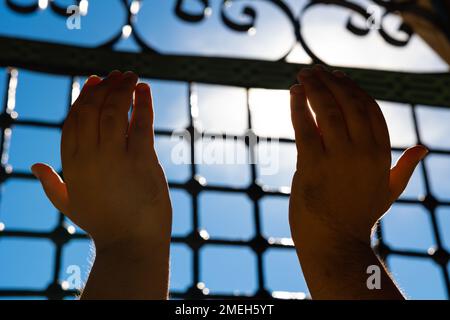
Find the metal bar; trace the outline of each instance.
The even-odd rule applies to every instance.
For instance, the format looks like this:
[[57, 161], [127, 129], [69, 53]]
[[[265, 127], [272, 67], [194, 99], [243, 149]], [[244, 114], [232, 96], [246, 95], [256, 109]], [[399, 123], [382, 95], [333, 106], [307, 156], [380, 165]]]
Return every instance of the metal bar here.
[[[115, 69], [136, 71], [143, 77], [180, 81], [218, 84], [251, 88], [288, 89], [296, 80], [296, 74], [303, 65], [284, 62], [212, 57], [168, 55], [162, 55], [149, 53], [135, 53], [112, 51], [106, 48], [91, 48], [4, 37], [0, 37], [0, 66], [8, 66], [21, 67], [31, 70], [64, 75], [88, 75], [92, 74], [107, 75], [109, 71]], [[346, 72], [374, 97], [381, 100], [450, 107], [450, 73], [409, 73], [341, 67], [335, 67]]]

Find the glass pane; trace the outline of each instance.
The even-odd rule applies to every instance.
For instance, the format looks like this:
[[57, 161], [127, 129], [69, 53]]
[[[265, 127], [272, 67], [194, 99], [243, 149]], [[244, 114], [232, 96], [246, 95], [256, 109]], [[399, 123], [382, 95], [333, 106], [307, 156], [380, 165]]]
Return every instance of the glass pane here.
[[417, 113], [419, 125], [419, 128], [422, 140], [425, 145], [432, 148], [450, 149], [450, 139], [447, 138], [450, 136], [450, 128], [448, 125], [450, 122], [450, 110], [448, 109], [423, 106], [417, 108]]
[[205, 192], [200, 194], [199, 200], [200, 206], [200, 224], [201, 228], [206, 230], [211, 238], [216, 239], [225, 239], [248, 240], [253, 237], [254, 233], [253, 220], [253, 206], [249, 198], [244, 194], [229, 194], [218, 192]]
[[411, 106], [403, 104], [391, 102], [383, 101], [378, 101], [388, 126], [389, 133], [392, 147], [408, 147], [414, 145], [417, 141], [414, 128], [413, 118]]
[[250, 172], [248, 162], [248, 153], [245, 144], [241, 141], [232, 140], [216, 137], [216, 139], [205, 138], [201, 141], [196, 141], [196, 155], [195, 160], [198, 165], [198, 174], [206, 179], [206, 183], [214, 185], [224, 185], [234, 187], [247, 187], [250, 183]]
[[157, 136], [155, 139], [155, 148], [157, 152], [158, 158], [163, 168], [169, 182], [186, 182], [190, 177], [190, 153], [189, 144], [183, 140], [176, 138], [161, 136]]
[[170, 290], [177, 291], [184, 291], [188, 289], [192, 284], [192, 252], [189, 247], [183, 244], [172, 244], [171, 249], [170, 266], [171, 264], [170, 273]]
[[394, 204], [384, 217], [382, 218], [383, 238], [386, 243], [396, 249], [404, 249], [419, 250], [425, 252], [436, 243], [432, 232], [432, 227], [428, 211], [421, 206], [417, 205], [398, 204]]
[[187, 192], [180, 190], [174, 189], [170, 189], [170, 194], [172, 205], [173, 216], [172, 233], [173, 236], [184, 236], [191, 232], [192, 232], [192, 201], [190, 196]]
[[68, 289], [79, 290], [80, 288], [75, 288], [78, 284], [74, 277], [80, 276], [81, 284], [81, 289], [86, 282], [95, 255], [92, 241], [87, 239], [85, 240], [72, 240], [63, 247], [62, 263], [59, 275], [61, 282], [66, 281], [69, 285]]
[[[70, 77], [64, 76], [58, 76], [41, 73], [32, 72], [20, 69], [16, 94], [16, 105], [15, 109], [19, 115], [19, 119], [48, 121], [59, 122], [63, 120], [69, 107], [71, 90], [71, 84]], [[51, 89], [51, 94], [48, 93]]]
[[399, 286], [406, 295], [407, 298], [418, 300], [422, 300], [437, 299], [442, 300], [447, 298], [442, 271], [439, 268], [431, 259], [411, 258], [396, 256], [389, 256], [388, 261], [389, 269]]
[[[422, 162], [416, 168], [414, 172], [409, 181], [407, 186], [401, 195], [399, 199], [413, 199], [417, 200], [423, 198], [426, 193], [425, 186], [423, 178], [422, 169]], [[395, 165], [398, 160], [402, 154], [402, 152], [392, 152], [392, 165]]]
[[262, 232], [265, 238], [269, 238], [273, 237], [278, 238], [291, 238], [291, 235], [288, 218], [289, 197], [268, 197], [268, 196], [261, 199], [260, 201], [262, 228]]
[[308, 289], [296, 254], [295, 249], [269, 249], [264, 255], [265, 280], [267, 289], [271, 291], [300, 292], [308, 294]]
[[441, 238], [443, 245], [446, 249], [446, 250], [450, 251], [450, 207], [439, 207], [436, 211], [436, 215], [439, 229]]
[[[200, 280], [204, 283], [211, 293], [244, 294], [253, 294], [257, 289], [256, 264], [256, 257], [252, 251], [248, 248], [242, 247], [232, 247], [213, 245], [208, 245], [201, 250], [200, 271]], [[220, 276], [217, 275], [220, 271]]]
[[30, 289], [45, 290], [52, 280], [53, 272], [54, 247], [52, 242], [48, 240], [36, 239], [32, 240], [16, 238], [2, 238], [0, 241], [0, 255], [2, 258], [2, 272], [0, 272], [0, 289]]
[[88, 234], [85, 231], [78, 226], [72, 221], [69, 218], [65, 217], [64, 218], [64, 222], [66, 229], [68, 228], [72, 229], [73, 226], [75, 229], [75, 233], [78, 234]]
[[[2, 185], [2, 192], [0, 204], [0, 221], [2, 221], [7, 229], [17, 230], [44, 231], [51, 231], [56, 225], [58, 221], [58, 213], [46, 196], [40, 184], [37, 180], [24, 180], [12, 179]], [[19, 199], [26, 199], [26, 201], [22, 201]]]
[[430, 154], [425, 160], [425, 163], [427, 167], [430, 181], [431, 189], [434, 196], [441, 200], [450, 200], [450, 184], [447, 179], [442, 178], [445, 177], [450, 177], [450, 157], [441, 155]]
[[168, 130], [183, 129], [187, 127], [189, 122], [188, 103], [188, 88], [186, 83], [167, 81], [142, 79], [141, 82], [146, 82], [150, 84], [152, 91], [152, 95], [154, 110], [155, 124], [154, 122], [155, 129], [164, 129]]
[[38, 128], [19, 126], [21, 127], [14, 127], [12, 131], [11, 142], [9, 154], [9, 162], [15, 170], [30, 172], [30, 166], [37, 162], [43, 162], [52, 166], [55, 170], [59, 171], [61, 167], [60, 154], [60, 132], [58, 129], [44, 128]]
[[290, 98], [289, 91], [285, 90], [277, 90], [251, 89], [249, 93], [250, 105], [251, 109], [252, 125], [254, 132], [258, 135], [268, 137], [272, 137], [295, 138], [290, 116]]
[[212, 85], [205, 85], [201, 84], [196, 87], [198, 96], [199, 119], [201, 124], [201, 128], [207, 132], [233, 134], [244, 134], [247, 128], [247, 107], [246, 90], [242, 88], [238, 88]]
[[287, 187], [289, 191], [293, 175], [295, 171], [297, 158], [297, 152], [295, 144], [291, 143], [278, 143], [275, 141], [269, 141], [258, 144], [257, 151], [258, 160], [257, 170], [259, 182], [268, 187], [273, 188]]

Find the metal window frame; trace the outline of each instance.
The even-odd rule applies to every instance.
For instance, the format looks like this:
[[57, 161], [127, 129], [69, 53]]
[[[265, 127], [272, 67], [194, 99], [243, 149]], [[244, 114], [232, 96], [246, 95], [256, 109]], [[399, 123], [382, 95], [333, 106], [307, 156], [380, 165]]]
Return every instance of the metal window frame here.
[[[246, 138], [250, 134], [260, 139], [270, 139], [270, 137], [259, 137], [254, 133], [252, 125], [252, 113], [249, 103], [249, 90], [253, 88], [286, 89], [294, 83], [297, 71], [306, 65], [286, 62], [286, 56], [276, 61], [267, 61], [244, 59], [172, 55], [160, 54], [143, 42], [138, 35], [133, 33], [134, 38], [142, 48], [142, 53], [113, 52], [112, 47], [120, 38], [120, 33], [99, 47], [90, 48], [14, 38], [0, 37], [0, 66], [8, 68], [4, 104], [0, 116], [0, 154], [6, 159], [10, 134], [18, 126], [62, 129], [62, 122], [23, 120], [15, 117], [13, 102], [15, 95], [14, 83], [18, 80], [15, 68], [68, 76], [72, 87], [78, 77], [92, 74], [105, 75], [112, 69], [131, 70], [146, 78], [186, 82], [189, 87], [186, 106], [189, 114], [189, 123], [186, 129], [192, 135], [197, 130], [191, 97], [195, 92], [195, 82], [239, 87], [247, 89], [247, 136], [237, 137], [245, 143], [250, 156], [254, 158], [256, 145]], [[184, 237], [174, 236], [171, 242], [187, 244], [192, 252], [192, 284], [185, 292], [171, 292], [171, 298], [219, 298], [274, 298], [266, 287], [263, 257], [266, 251], [271, 248], [294, 250], [293, 246], [278, 239], [265, 239], [261, 231], [261, 215], [260, 200], [266, 196], [289, 197], [284, 189], [266, 189], [257, 183], [257, 165], [249, 164], [251, 183], [248, 187], [239, 188], [199, 183], [198, 168], [194, 161], [196, 150], [194, 139], [189, 146], [191, 156], [190, 179], [183, 183], [169, 181], [170, 188], [184, 190], [190, 194], [193, 232]], [[333, 66], [345, 71], [376, 99], [408, 104], [411, 109], [417, 143], [423, 143], [420, 133], [417, 112], [418, 105], [450, 108], [450, 73], [408, 73]], [[196, 285], [200, 282], [200, 249], [209, 244], [248, 247], [256, 254], [257, 280], [258, 288], [253, 296], [207, 294]], [[199, 229], [199, 194], [206, 191], [246, 194], [252, 202], [255, 236], [248, 241], [203, 238]], [[422, 199], [401, 199], [396, 202], [423, 206], [430, 215], [436, 248], [427, 252], [391, 248], [383, 241], [381, 225], [377, 229], [378, 240], [374, 249], [384, 260], [391, 255], [422, 258], [434, 261], [440, 267], [447, 294], [450, 299], [449, 261], [450, 254], [444, 246], [436, 217], [436, 209], [441, 206], [450, 206], [450, 201], [441, 201], [433, 193], [430, 186], [429, 168], [425, 160], [419, 167], [423, 176], [426, 196]], [[82, 234], [70, 234], [66, 228], [63, 216], [60, 212], [57, 227], [49, 232], [38, 232], [21, 229], [6, 228], [0, 231], [0, 240], [7, 238], [50, 239], [55, 247], [52, 282], [43, 291], [28, 288], [12, 289], [0, 288], [0, 297], [17, 296], [24, 297], [39, 296], [55, 299], [76, 295], [75, 291], [62, 289], [59, 277], [65, 245], [73, 240], [88, 238]], [[296, 39], [315, 62], [322, 62], [308, 47], [301, 34], [300, 16], [295, 16], [281, 0], [265, 0], [283, 11], [294, 27]], [[251, 6], [245, 7], [242, 13], [251, 19], [249, 23], [238, 23], [228, 16], [223, 1], [221, 17], [226, 26], [237, 32], [245, 32], [254, 27], [257, 13]], [[30, 172], [12, 170], [4, 160], [0, 167], [0, 187], [9, 179], [35, 179]], [[332, 1], [309, 1], [302, 10], [302, 14], [308, 9], [319, 4], [332, 4], [344, 7], [366, 18], [363, 8], [338, 0]], [[198, 22], [205, 18], [205, 11], [195, 14], [183, 11], [183, 0], [177, 0], [175, 11], [179, 18], [191, 23]], [[388, 43], [398, 46], [406, 45], [413, 32], [403, 24], [400, 29], [408, 35], [407, 40], [398, 40], [382, 28], [379, 32]], [[6, 0], [7, 5], [13, 10], [23, 14], [36, 12], [37, 4], [26, 7], [16, 5], [13, 0]], [[385, 1], [373, 1], [386, 8], [386, 15], [398, 10], [411, 10], [411, 7], [401, 7]], [[349, 18], [347, 29], [358, 35], [366, 35], [370, 31], [356, 27]], [[430, 154], [450, 156], [450, 149], [429, 148]], [[57, 15], [65, 16], [65, 12], [54, 2], [49, 3]], [[155, 130], [156, 136], [171, 136], [171, 130]], [[418, 15], [431, 21], [430, 12], [417, 11]], [[125, 22], [133, 26], [133, 15], [129, 12]], [[294, 140], [281, 138], [279, 143], [294, 144]], [[209, 5], [209, 0], [202, 0], [205, 10]], [[125, 9], [129, 10], [127, 0], [122, 0]], [[217, 136], [212, 131], [206, 135]], [[441, 26], [445, 34], [449, 31]], [[402, 151], [399, 147], [392, 151]], [[69, 96], [68, 107], [72, 101]]]

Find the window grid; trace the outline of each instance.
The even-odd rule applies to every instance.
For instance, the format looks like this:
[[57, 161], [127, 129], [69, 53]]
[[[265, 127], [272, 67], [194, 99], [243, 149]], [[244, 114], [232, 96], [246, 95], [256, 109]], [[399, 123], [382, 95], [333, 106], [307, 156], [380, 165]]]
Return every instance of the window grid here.
[[[262, 235], [261, 226], [260, 198], [266, 196], [289, 197], [284, 189], [273, 189], [267, 190], [257, 183], [257, 170], [255, 161], [250, 161], [251, 183], [249, 187], [243, 188], [204, 184], [200, 182], [197, 165], [194, 160], [196, 151], [195, 140], [190, 139], [190, 178], [186, 183], [169, 182], [170, 189], [179, 189], [187, 191], [190, 196], [192, 209], [192, 232], [185, 236], [174, 236], [171, 242], [187, 244], [192, 252], [192, 285], [184, 292], [176, 291], [170, 293], [172, 298], [248, 298], [248, 296], [231, 295], [205, 294], [201, 286], [196, 286], [200, 281], [200, 250], [204, 245], [209, 244], [228, 246], [242, 246], [251, 248], [257, 258], [257, 282], [258, 288], [253, 298], [272, 298], [272, 293], [265, 288], [263, 255], [268, 248], [280, 248], [288, 250], [294, 250], [294, 246], [278, 239], [267, 239]], [[250, 198], [253, 207], [254, 237], [248, 241], [238, 240], [212, 239], [202, 237], [199, 228], [199, 194], [204, 191], [227, 192], [245, 194]], [[59, 213], [59, 221], [57, 226], [52, 232], [37, 232], [18, 229], [8, 229], [7, 225], [0, 233], [0, 239], [5, 238], [29, 238], [34, 239], [41, 238], [51, 240], [55, 247], [55, 252], [53, 264], [52, 283], [44, 290], [34, 290], [29, 288], [11, 289], [0, 289], [0, 297], [17, 296], [25, 297], [40, 296], [52, 299], [59, 299], [77, 294], [75, 290], [64, 290], [61, 286], [59, 276], [62, 263], [62, 252], [69, 241], [77, 239], [87, 239], [86, 235], [77, 233], [73, 234], [69, 233], [63, 214]], [[450, 201], [440, 201], [432, 193], [430, 188], [429, 175], [425, 160], [420, 166], [423, 175], [426, 195], [423, 199], [400, 199], [397, 203], [407, 203], [425, 206], [431, 218], [436, 247], [425, 252], [412, 250], [400, 250], [392, 248], [383, 242], [381, 224], [376, 229], [377, 240], [374, 247], [377, 253], [385, 260], [390, 255], [431, 259], [437, 263], [442, 271], [442, 280], [445, 284], [448, 298], [450, 295], [450, 284], [447, 266], [449, 261], [449, 252], [443, 247], [436, 217], [436, 210], [439, 206], [450, 205]], [[15, 87], [19, 79], [17, 69], [9, 68], [5, 91], [5, 99], [0, 120], [1, 131], [0, 150], [2, 161], [0, 176], [0, 186], [8, 179], [35, 179], [31, 172], [14, 171], [9, 168], [7, 161], [9, 139], [14, 126], [27, 126], [45, 128], [62, 128], [62, 123], [57, 123], [41, 121], [29, 121], [16, 119], [14, 112]], [[254, 136], [260, 139], [269, 137], [260, 137], [255, 135], [252, 130], [252, 110], [249, 104], [249, 88], [246, 88], [248, 132], [237, 138], [245, 142], [251, 160], [255, 159], [256, 146], [259, 140], [252, 146], [250, 136]], [[186, 107], [189, 112], [189, 124], [186, 128], [193, 138], [196, 130], [196, 110], [195, 99], [191, 99], [195, 93], [195, 84], [189, 81]], [[416, 105], [411, 105], [413, 116], [413, 121], [417, 142], [422, 143], [416, 111]], [[450, 150], [430, 149], [430, 154], [438, 154], [450, 156]], [[172, 132], [168, 130], [155, 130], [156, 136], [171, 136]], [[294, 144], [292, 139], [280, 138], [280, 143]], [[77, 82], [77, 78], [71, 77], [71, 86]], [[72, 97], [68, 97], [68, 106], [70, 108]], [[219, 136], [209, 132], [203, 135]], [[393, 148], [393, 151], [403, 151], [399, 148]]]

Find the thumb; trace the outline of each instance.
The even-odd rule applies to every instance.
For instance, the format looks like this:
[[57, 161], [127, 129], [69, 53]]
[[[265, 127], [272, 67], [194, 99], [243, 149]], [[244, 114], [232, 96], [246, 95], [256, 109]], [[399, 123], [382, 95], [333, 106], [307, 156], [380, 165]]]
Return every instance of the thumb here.
[[61, 178], [55, 171], [52, 167], [42, 163], [35, 163], [31, 168], [32, 172], [40, 182], [47, 196], [54, 206], [60, 211], [70, 218], [69, 205], [69, 200], [66, 185]]
[[409, 148], [404, 152], [390, 172], [390, 199], [389, 197], [390, 202], [389, 205], [391, 204], [399, 197], [406, 187], [416, 167], [420, 161], [424, 158], [428, 151], [425, 147], [420, 145], [416, 145], [416, 146]]

